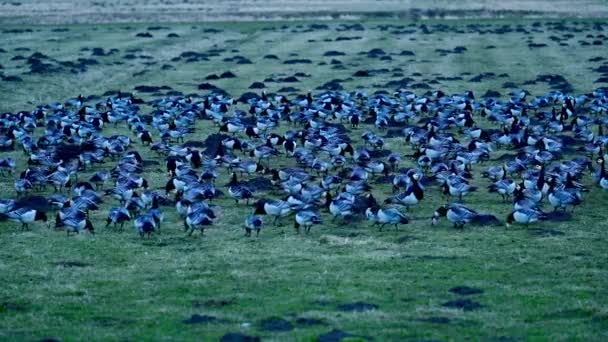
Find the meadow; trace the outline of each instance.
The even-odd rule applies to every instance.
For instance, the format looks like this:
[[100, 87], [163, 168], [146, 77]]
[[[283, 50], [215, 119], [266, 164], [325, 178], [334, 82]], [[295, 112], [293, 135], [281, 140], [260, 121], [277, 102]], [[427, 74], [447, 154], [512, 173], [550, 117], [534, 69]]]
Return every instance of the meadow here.
[[[244, 237], [243, 220], [254, 208], [225, 197], [216, 199], [218, 220], [202, 237], [185, 235], [182, 220], [168, 206], [162, 232], [142, 240], [128, 223], [123, 233], [104, 227], [107, 208], [116, 204], [110, 197], [99, 211], [90, 212], [97, 233], [70, 236], [37, 223], [28, 231], [13, 223], [0, 222], [0, 340], [205, 340], [257, 337], [265, 341], [412, 340], [482, 340], [487, 341], [566, 340], [602, 341], [608, 338], [608, 302], [606, 262], [606, 193], [586, 177], [583, 182], [592, 189], [569, 221], [536, 223], [530, 226], [468, 226], [459, 231], [446, 221], [431, 227], [431, 214], [446, 201], [437, 187], [429, 187], [422, 202], [409, 212], [410, 224], [380, 232], [363, 218], [346, 224], [324, 213], [324, 224], [313, 227], [310, 234], [296, 234], [291, 216], [275, 227], [269, 218], [259, 237]], [[196, 99], [221, 89], [237, 100], [245, 92], [281, 93], [292, 99], [310, 90], [314, 95], [326, 90], [367, 91], [409, 89], [420, 95], [438, 88], [449, 94], [472, 90], [478, 99], [485, 95], [508, 100], [510, 91], [525, 89], [533, 96], [553, 90], [582, 95], [606, 84], [607, 26], [602, 19], [509, 19], [412, 20], [307, 21], [21, 25], [4, 24], [0, 29], [0, 112], [32, 111], [37, 105], [66, 100], [84, 94], [89, 104], [104, 100], [109, 91], [130, 92], [146, 101], [167, 96], [189, 95]], [[471, 182], [480, 189], [464, 201], [469, 206], [504, 221], [512, 206], [487, 190], [488, 180], [477, 176]], [[134, 138], [133, 148], [153, 163], [143, 174], [153, 189], [162, 189], [167, 181], [163, 158], [141, 145], [124, 124], [103, 129], [104, 135], [125, 134]], [[387, 138], [384, 148], [403, 155], [402, 167], [414, 167], [413, 151], [401, 137]], [[187, 140], [202, 141], [219, 129], [209, 121], [199, 121]], [[0, 178], [2, 197], [14, 197], [13, 175]], [[365, 130], [387, 134], [369, 124], [348, 133], [358, 146]], [[1, 154], [18, 160], [17, 170], [25, 170], [28, 157], [18, 150]], [[373, 195], [383, 201], [391, 192], [389, 184], [374, 184]], [[294, 161], [282, 154], [272, 167], [292, 166]], [[223, 192], [230, 174], [222, 172], [216, 183]], [[107, 166], [98, 166], [79, 173], [81, 180]], [[501, 161], [473, 166], [476, 174]], [[281, 190], [272, 190], [257, 197], [279, 197]], [[494, 124], [481, 117], [474, 118], [484, 128]], [[281, 123], [276, 132], [282, 133], [295, 127]], [[144, 103], [142, 113], [152, 112], [152, 106]], [[248, 106], [240, 102], [235, 108], [247, 110]], [[493, 157], [510, 151], [497, 149]], [[218, 77], [228, 71], [236, 77]]]

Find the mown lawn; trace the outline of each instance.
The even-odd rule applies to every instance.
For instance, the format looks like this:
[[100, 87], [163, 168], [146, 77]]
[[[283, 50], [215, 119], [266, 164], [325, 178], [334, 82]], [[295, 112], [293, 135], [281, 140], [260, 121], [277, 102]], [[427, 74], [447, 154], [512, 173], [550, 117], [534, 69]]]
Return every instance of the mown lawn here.
[[[232, 331], [269, 340], [313, 340], [337, 328], [362, 339], [389, 340], [604, 340], [608, 338], [606, 231], [608, 227], [605, 192], [591, 184], [590, 176], [584, 183], [592, 188], [570, 221], [533, 224], [530, 228], [497, 226], [454, 229], [445, 220], [438, 226], [430, 226], [431, 213], [446, 201], [435, 186], [428, 189], [423, 202], [409, 213], [413, 221], [399, 230], [378, 231], [364, 220], [345, 224], [324, 215], [324, 225], [314, 227], [309, 235], [295, 235], [292, 217], [284, 219], [280, 228], [269, 221], [258, 238], [243, 238], [242, 221], [253, 209], [224, 197], [215, 201], [220, 220], [204, 237], [186, 235], [173, 209], [166, 207], [162, 233], [142, 241], [129, 225], [123, 233], [104, 228], [107, 208], [117, 204], [108, 198], [105, 208], [92, 214], [97, 233], [70, 237], [39, 224], [24, 232], [16, 224], [0, 223], [0, 338], [4, 340], [37, 340], [50, 337], [65, 340], [215, 340]], [[36, 105], [83, 95], [101, 95], [109, 90], [132, 91], [135, 86], [168, 86], [181, 93], [205, 95], [210, 91], [196, 89], [200, 83], [211, 83], [238, 98], [254, 82], [306, 73], [295, 83], [264, 82], [270, 93], [290, 85], [302, 94], [336, 78], [346, 90], [396, 90], [385, 86], [386, 82], [411, 77], [409, 84], [423, 84], [455, 94], [471, 89], [479, 97], [489, 89], [499, 91], [505, 100], [511, 88], [502, 88], [509, 81], [537, 96], [551, 90], [548, 83], [523, 84], [543, 74], [560, 74], [578, 95], [600, 86], [593, 71], [602, 61], [589, 62], [589, 58], [606, 56], [606, 45], [591, 45], [604, 31], [594, 29], [596, 21], [558, 21], [569, 30], [556, 30], [546, 21], [499, 21], [407, 22], [362, 22], [363, 30], [336, 31], [354, 23], [326, 23], [329, 28], [309, 30], [309, 22], [67, 26], [67, 32], [60, 26], [3, 27], [0, 75], [21, 77], [22, 82], [0, 81], [0, 111], [32, 110]], [[511, 207], [497, 195], [486, 193], [488, 181], [478, 176], [482, 169], [497, 162], [475, 167], [478, 192], [466, 198], [466, 205], [504, 220]], [[97, 62], [74, 74], [64, 65], [57, 73], [29, 74], [29, 66], [15, 55], [30, 56], [37, 51], [47, 56], [50, 64], [92, 57]], [[160, 165], [147, 168], [145, 176], [156, 189], [166, 182], [163, 160], [137, 142], [134, 146], [146, 160], [158, 160]], [[208, 121], [199, 121], [191, 140], [201, 140], [218, 129]], [[293, 327], [282, 332], [265, 330], [263, 321], [272, 318], [287, 320]], [[187, 50], [207, 54], [208, 60], [187, 63], [185, 58], [172, 60]], [[412, 154], [400, 138], [387, 139], [386, 149]], [[4, 197], [14, 197], [12, 177], [3, 177], [0, 187]], [[471, 24], [486, 30], [508, 26], [514, 30], [503, 34], [471, 32]], [[375, 184], [373, 194], [383, 201], [391, 191], [387, 185]], [[206, 75], [232, 71], [237, 78], [208, 81]], [[470, 295], [450, 293], [457, 285], [482, 290]], [[367, 51], [380, 48], [393, 59], [369, 58]], [[368, 77], [352, 77], [357, 70], [389, 69]], [[441, 56], [435, 49], [450, 49], [466, 46], [464, 53]], [[119, 51], [107, 56], [90, 56], [94, 47]], [[19, 151], [1, 154], [18, 159], [22, 171], [27, 158]], [[193, 314], [206, 315], [209, 322], [186, 324]], [[252, 64], [237, 64], [223, 59], [244, 55]], [[147, 101], [167, 93], [166, 89], [156, 93], [136, 93]], [[126, 127], [104, 129], [104, 134], [130, 134]], [[372, 310], [348, 311], [343, 305], [357, 303]], [[445, 307], [446, 303], [457, 300], [472, 310]], [[360, 134], [373, 127], [363, 126], [350, 135], [360, 144]], [[566, 47], [548, 38], [568, 34]], [[309, 64], [282, 64], [288, 59], [310, 59]], [[473, 77], [488, 72], [495, 73], [479, 82], [468, 82]], [[217, 183], [224, 192], [228, 176], [224, 171]], [[282, 155], [275, 166], [294, 165]], [[151, 31], [153, 38], [135, 38], [136, 33]], [[344, 56], [324, 57], [326, 51], [342, 51]], [[436, 24], [448, 26], [447, 32], [433, 32]], [[331, 59], [341, 60], [343, 69], [332, 68]], [[540, 48], [528, 48], [529, 41], [548, 45]], [[414, 161], [404, 158], [403, 167], [414, 166]], [[278, 193], [257, 194], [261, 197], [279, 197]], [[78, 174], [86, 180], [94, 169]], [[383, 29], [384, 25], [404, 25], [400, 28]], [[338, 36], [361, 39], [334, 41]], [[492, 125], [481, 118], [476, 118], [482, 126]], [[278, 132], [295, 128], [283, 124]], [[402, 50], [412, 51], [414, 55], [399, 55]], [[153, 25], [169, 29], [146, 30]], [[178, 33], [178, 38], [165, 38], [170, 33]], [[437, 77], [463, 77], [451, 81]], [[495, 151], [495, 158], [508, 151]], [[417, 94], [427, 91], [420, 85]], [[423, 23], [432, 33], [424, 33]]]

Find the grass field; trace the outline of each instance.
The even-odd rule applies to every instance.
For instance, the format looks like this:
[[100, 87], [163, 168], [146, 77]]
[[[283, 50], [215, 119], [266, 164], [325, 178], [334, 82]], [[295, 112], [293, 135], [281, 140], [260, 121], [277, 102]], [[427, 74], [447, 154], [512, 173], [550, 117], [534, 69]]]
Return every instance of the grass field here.
[[[117, 204], [108, 198], [106, 207], [92, 214], [97, 233], [70, 237], [36, 224], [29, 232], [7, 223], [0, 224], [0, 339], [13, 341], [52, 338], [63, 340], [217, 340], [231, 331], [275, 341], [331, 340], [333, 329], [352, 334], [352, 339], [395, 340], [482, 340], [486, 341], [561, 340], [608, 340], [608, 275], [606, 269], [606, 194], [586, 180], [592, 189], [569, 222], [535, 224], [530, 227], [469, 227], [456, 231], [445, 221], [438, 226], [430, 226], [431, 213], [445, 201], [436, 187], [429, 189], [423, 202], [409, 213], [413, 221], [399, 231], [388, 229], [380, 233], [365, 220], [346, 225], [326, 217], [323, 225], [314, 227], [309, 235], [295, 235], [291, 216], [283, 221], [284, 234], [269, 222], [258, 238], [243, 238], [242, 221], [253, 209], [224, 197], [217, 202], [220, 221], [201, 238], [184, 236], [182, 223], [169, 207], [161, 234], [143, 242], [131, 228], [121, 233], [103, 228], [107, 207]], [[595, 82], [602, 76], [593, 69], [601, 66], [607, 53], [606, 24], [601, 20], [505, 20], [406, 21], [306, 22], [12, 26], [1, 26], [0, 112], [30, 110], [39, 104], [65, 100], [80, 94], [100, 96], [108, 90], [132, 91], [138, 86], [170, 87], [136, 95], [148, 100], [173, 92], [206, 95], [209, 91], [197, 89], [200, 83], [210, 83], [238, 97], [254, 82], [263, 82], [270, 93], [289, 86], [285, 94], [305, 93], [335, 79], [348, 91], [357, 89], [394, 91], [399, 83], [421, 94], [430, 89], [442, 89], [450, 94], [473, 90], [478, 97], [490, 90], [498, 91], [505, 100], [512, 89], [524, 88], [536, 96], [557, 88], [581, 94], [607, 84]], [[487, 180], [477, 177], [473, 181], [481, 190], [466, 200], [467, 205], [504, 219], [512, 207], [494, 194], [486, 193]], [[162, 187], [166, 180], [162, 165], [145, 170], [152, 187]], [[207, 121], [199, 121], [191, 140], [201, 140], [218, 130]], [[28, 58], [38, 51], [50, 67], [32, 73]], [[400, 138], [387, 139], [386, 149], [412, 154]], [[4, 197], [14, 197], [13, 178], [4, 177], [0, 185]], [[463, 296], [449, 291], [459, 285], [479, 289], [481, 293]], [[231, 70], [237, 78], [206, 81], [206, 76]], [[20, 151], [2, 154], [18, 159], [18, 170], [24, 170], [26, 158]], [[375, 185], [374, 195], [382, 201], [391, 190], [385, 185]], [[156, 154], [137, 144], [133, 146], [147, 159], [157, 159]], [[104, 134], [130, 134], [126, 127], [104, 129]], [[461, 299], [467, 310], [450, 308], [444, 304]], [[191, 50], [204, 56], [190, 61], [181, 54]], [[270, 82], [300, 73], [297, 82]], [[552, 84], [538, 79], [538, 75], [558, 75]], [[353, 131], [351, 135], [360, 144], [360, 134], [372, 126]], [[237, 64], [233, 56], [243, 56], [252, 64]], [[196, 314], [203, 315], [195, 325], [185, 322]], [[225, 192], [226, 173], [216, 182]], [[292, 165], [283, 155], [276, 166]], [[353, 77], [357, 71], [368, 71], [369, 77]], [[361, 312], [349, 310], [352, 303], [360, 303]], [[268, 331], [272, 322], [286, 331]], [[304, 63], [284, 64], [293, 59], [310, 60]], [[323, 56], [328, 51], [342, 52], [341, 56]], [[86, 180], [94, 169], [78, 174]], [[148, 31], [153, 37], [135, 37]], [[385, 53], [368, 53], [377, 47]], [[293, 127], [281, 126], [279, 133]], [[415, 163], [406, 159], [404, 167]]]
[[106, 0], [102, 1], [92, 0], [21, 0], [0, 2], [0, 23], [55, 24], [75, 23], [158, 22], [240, 21], [322, 19], [355, 19], [359, 20], [379, 18], [389, 19], [452, 18], [501, 18], [505, 17], [520, 18], [524, 17], [545, 18], [605, 18], [608, 14], [608, 7], [605, 0], [579, 0], [574, 7], [571, 1], [563, 0], [512, 0], [508, 1], [494, 0], [470, 0], [462, 1], [440, 0], [330, 0], [326, 1], [314, 0], [301, 1], [293, 0], [139, 0]]

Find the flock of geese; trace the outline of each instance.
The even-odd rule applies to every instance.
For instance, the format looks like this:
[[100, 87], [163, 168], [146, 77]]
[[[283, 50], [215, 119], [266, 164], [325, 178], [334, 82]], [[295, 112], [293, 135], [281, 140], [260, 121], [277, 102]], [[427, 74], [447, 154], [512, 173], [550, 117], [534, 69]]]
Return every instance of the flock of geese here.
[[[402, 89], [369, 95], [362, 91], [310, 93], [292, 98], [280, 95], [249, 96], [242, 111], [235, 100], [227, 96], [209, 95], [197, 101], [189, 97], [164, 98], [148, 102], [152, 112], [146, 115], [141, 112], [143, 101], [130, 94], [117, 94], [95, 104], [87, 104], [83, 97], [37, 107], [31, 111], [0, 114], [0, 150], [22, 150], [28, 163], [19, 171], [15, 158], [0, 158], [0, 177], [14, 180], [15, 197], [0, 199], [0, 220], [18, 221], [24, 229], [38, 220], [70, 233], [95, 230], [89, 214], [110, 201], [106, 224], [121, 230], [128, 221], [143, 238], [160, 231], [167, 210], [176, 210], [187, 233], [201, 232], [218, 221], [215, 197], [224, 196], [253, 207], [243, 226], [247, 236], [260, 232], [269, 216], [278, 225], [289, 216], [298, 232], [322, 223], [322, 213], [334, 220], [351, 221], [362, 217], [381, 228], [387, 225], [397, 227], [410, 221], [406, 212], [424, 201], [426, 189], [437, 186], [448, 202], [435, 210], [430, 221], [436, 225], [443, 216], [459, 229], [470, 223], [492, 224], [501, 222], [495, 216], [478, 213], [465, 204], [471, 193], [482, 191], [470, 183], [474, 177], [487, 177], [488, 191], [501, 197], [512, 209], [505, 223], [531, 224], [583, 203], [583, 193], [596, 187], [608, 189], [604, 152], [608, 138], [602, 131], [607, 123], [608, 88], [576, 96], [553, 91], [533, 98], [525, 91], [512, 92], [508, 101], [493, 98], [477, 99], [472, 92], [450, 95], [438, 90], [421, 95]], [[165, 158], [166, 184], [163, 189], [151, 189], [144, 175], [146, 162], [137, 150], [148, 149]], [[195, 136], [195, 124], [200, 121], [219, 132], [203, 146], [184, 141]], [[384, 149], [387, 138], [399, 145], [409, 145], [415, 153], [406, 155]], [[118, 126], [128, 127], [130, 135], [103, 135]], [[372, 191], [373, 186], [389, 183], [387, 194]], [[224, 172], [231, 182], [217, 186], [215, 180]], [[594, 186], [582, 185], [585, 173], [591, 174]], [[252, 179], [266, 181], [268, 189], [260, 189]], [[39, 196], [52, 187], [52, 196]], [[275, 167], [281, 161], [290, 167]]]

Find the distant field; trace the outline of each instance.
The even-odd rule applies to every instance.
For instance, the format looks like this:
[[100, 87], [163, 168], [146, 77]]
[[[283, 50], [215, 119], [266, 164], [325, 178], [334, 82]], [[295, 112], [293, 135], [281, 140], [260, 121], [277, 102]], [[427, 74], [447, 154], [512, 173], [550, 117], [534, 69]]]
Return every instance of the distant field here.
[[[570, 221], [522, 227], [468, 227], [457, 231], [444, 220], [439, 226], [430, 226], [430, 216], [445, 200], [434, 186], [412, 213], [410, 225], [379, 232], [364, 220], [347, 225], [326, 216], [324, 225], [314, 227], [309, 235], [295, 235], [292, 216], [284, 219], [285, 236], [269, 222], [258, 238], [243, 238], [242, 221], [253, 209], [225, 197], [217, 200], [219, 221], [203, 238], [184, 236], [182, 222], [169, 207], [162, 234], [143, 242], [128, 224], [122, 233], [103, 228], [108, 207], [118, 204], [110, 198], [101, 210], [91, 214], [98, 233], [70, 237], [36, 223], [29, 232], [7, 223], [0, 223], [0, 340], [12, 341], [49, 339], [97, 341], [120, 340], [191, 340], [214, 341], [233, 331], [268, 341], [337, 341], [338, 329], [356, 340], [392, 341], [449, 340], [509, 341], [554, 340], [606, 341], [608, 337], [608, 298], [606, 194], [585, 179], [585, 184], [593, 188]], [[5, 25], [0, 28], [0, 112], [32, 111], [36, 105], [87, 95], [89, 104], [104, 100], [106, 91], [123, 90], [146, 100], [187, 93], [198, 99], [216, 87], [237, 98], [246, 92], [282, 93], [291, 98], [311, 90], [315, 95], [327, 88], [392, 92], [402, 87], [421, 94], [438, 88], [453, 94], [473, 90], [478, 99], [485, 95], [507, 100], [511, 91], [524, 88], [534, 96], [556, 90], [580, 95], [608, 85], [608, 25], [601, 19], [459, 20], [399, 20], [183, 23], [66, 25], [73, 22], [87, 22], [216, 19], [242, 11], [253, 19], [266, 19], [260, 12], [289, 16], [291, 11], [345, 13], [367, 12], [371, 7], [394, 12], [406, 8], [461, 10], [537, 11], [556, 16], [603, 16], [605, 1], [581, 1], [572, 14], [568, 2], [514, 1], [470, 1], [461, 6], [449, 1], [350, 1], [348, 12], [335, 2], [266, 2], [263, 8], [255, 1], [202, 1], [168, 5], [137, 0], [104, 7], [73, 1], [50, 2], [47, 9], [40, 2], [0, 3], [0, 22], [61, 23], [56, 25]], [[488, 180], [478, 177], [471, 181], [481, 189], [465, 203], [504, 220], [511, 206], [487, 191]], [[145, 171], [152, 188], [160, 188], [167, 182], [163, 164]], [[219, 130], [208, 121], [197, 121], [196, 130], [187, 140], [200, 140]], [[386, 138], [386, 148], [409, 156], [413, 152], [400, 138]], [[13, 177], [0, 178], [0, 197], [14, 197]], [[17, 150], [1, 155], [18, 159], [18, 170], [25, 170], [27, 157]], [[383, 201], [391, 191], [387, 184], [374, 184], [374, 194]], [[350, 132], [357, 145], [364, 130], [372, 129], [381, 136], [387, 134], [368, 125]], [[133, 145], [148, 160], [159, 160], [156, 154], [137, 143]], [[103, 134], [131, 134], [124, 125], [104, 129]], [[465, 299], [466, 310], [449, 307], [446, 303]], [[216, 183], [225, 193], [228, 176], [224, 171]], [[472, 295], [460, 294], [459, 285], [481, 290]], [[293, 161], [281, 156], [273, 166], [293, 165]], [[474, 169], [477, 175], [486, 167], [502, 163], [495, 160]], [[479, 124], [485, 127], [495, 124], [476, 116]], [[414, 167], [414, 161], [404, 157], [403, 167]], [[136, 16], [120, 15], [137, 6]], [[85, 180], [97, 169], [78, 173]], [[141, 111], [149, 115], [153, 107], [145, 104]], [[284, 124], [277, 132], [299, 128]], [[218, 78], [229, 70], [236, 78]], [[262, 82], [263, 88], [250, 89], [253, 82]], [[279, 191], [259, 195], [279, 198]], [[272, 331], [273, 322], [285, 331]], [[496, 150], [495, 157], [511, 151]]]
[[429, 18], [460, 18], [539, 17], [566, 17], [599, 18], [608, 16], [608, 3], [604, 0], [583, 0], [577, 1], [557, 0], [553, 1], [543, 0], [468, 0], [464, 1], [436, 0], [423, 1], [417, 0], [335, 0], [323, 1], [271, 0], [267, 1], [249, 0], [188, 0], [174, 1], [132, 0], [128, 1], [114, 0], [105, 1], [85, 0], [38, 1], [30, 0], [16, 0], [0, 2], [0, 23], [58, 23], [156, 22], [178, 22], [243, 20], [334, 19], [338, 18], [347, 19], [399, 18], [404, 19]]

